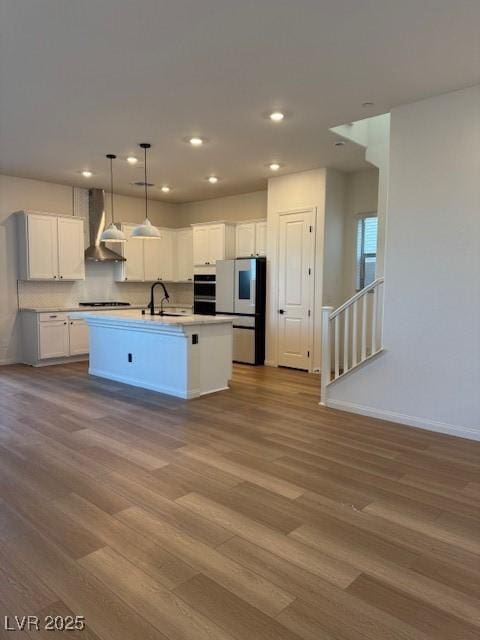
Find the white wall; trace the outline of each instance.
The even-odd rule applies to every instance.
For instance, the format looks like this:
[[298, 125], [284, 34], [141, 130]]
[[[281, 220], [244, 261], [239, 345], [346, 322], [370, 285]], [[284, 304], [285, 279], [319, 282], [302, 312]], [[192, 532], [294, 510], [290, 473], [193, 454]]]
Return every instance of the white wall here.
[[181, 220], [181, 226], [187, 226], [194, 223], [224, 220], [232, 222], [237, 222], [246, 220], [267, 218], [267, 190], [254, 192], [211, 199], [202, 201], [183, 204], [178, 205], [178, 213]]
[[344, 302], [343, 281], [344, 243], [345, 231], [344, 233], [346, 206], [346, 188], [348, 175], [339, 171], [327, 169], [326, 177], [324, 238], [323, 261], [324, 265], [322, 298], [324, 306], [338, 307]]
[[389, 185], [385, 264], [384, 354], [328, 389], [332, 405], [427, 428], [480, 439], [480, 201], [480, 85], [397, 108], [392, 111]]
[[[31, 209], [67, 215], [72, 215], [73, 192], [72, 187], [33, 180], [0, 175], [0, 364], [17, 361], [19, 352], [19, 332], [17, 314], [17, 242], [13, 212], [22, 209]], [[100, 289], [112, 291], [111, 265], [99, 265], [95, 279], [88, 278], [82, 285], [69, 283], [31, 283], [20, 290], [24, 295], [23, 304], [33, 303], [36, 295], [45, 299], [63, 299], [68, 303], [83, 286], [82, 295], [88, 295], [96, 293], [98, 289], [99, 272], [103, 283]], [[139, 222], [144, 218], [144, 203], [143, 199], [116, 195], [115, 200], [116, 220]], [[149, 201], [149, 209], [153, 223], [164, 226], [181, 226], [173, 205], [156, 201]], [[142, 296], [146, 286], [138, 283], [135, 290], [138, 296]], [[188, 297], [182, 289], [179, 296]], [[88, 288], [89, 282], [93, 287], [92, 293]], [[123, 292], [116, 290], [118, 296]], [[63, 288], [61, 296], [59, 287]], [[94, 272], [90, 269], [87, 274]]]
[[355, 269], [356, 235], [357, 218], [359, 214], [376, 212], [378, 205], [379, 171], [375, 168], [348, 173], [346, 179], [345, 202], [344, 240], [343, 249], [343, 301], [345, 301], [355, 293]]
[[321, 348], [320, 329], [322, 298], [325, 203], [326, 169], [316, 169], [288, 175], [284, 175], [269, 179], [268, 186], [267, 245], [267, 307], [266, 330], [266, 363], [273, 365], [277, 364], [278, 317], [276, 297], [278, 276], [277, 249], [279, 218], [279, 213], [297, 209], [304, 209], [313, 208], [317, 211], [315, 249], [316, 254], [315, 273], [314, 343], [313, 350], [313, 368], [320, 368]]

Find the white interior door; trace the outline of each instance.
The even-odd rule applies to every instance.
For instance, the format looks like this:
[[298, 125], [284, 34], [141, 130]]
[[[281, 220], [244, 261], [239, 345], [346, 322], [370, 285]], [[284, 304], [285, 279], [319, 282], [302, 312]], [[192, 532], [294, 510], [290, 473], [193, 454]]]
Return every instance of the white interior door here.
[[311, 311], [313, 303], [313, 274], [314, 251], [313, 216], [314, 212], [310, 210], [279, 215], [278, 307], [278, 365], [307, 370], [310, 368], [311, 339]]

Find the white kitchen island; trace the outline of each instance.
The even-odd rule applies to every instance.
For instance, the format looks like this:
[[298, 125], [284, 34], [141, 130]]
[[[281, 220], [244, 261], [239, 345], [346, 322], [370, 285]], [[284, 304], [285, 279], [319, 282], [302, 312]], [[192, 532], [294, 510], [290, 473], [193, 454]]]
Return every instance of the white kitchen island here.
[[73, 318], [82, 318], [88, 323], [90, 346], [89, 374], [187, 399], [226, 389], [232, 373], [232, 318], [224, 316], [183, 315], [178, 317], [141, 314], [139, 310], [107, 312], [76, 312], [69, 315]]

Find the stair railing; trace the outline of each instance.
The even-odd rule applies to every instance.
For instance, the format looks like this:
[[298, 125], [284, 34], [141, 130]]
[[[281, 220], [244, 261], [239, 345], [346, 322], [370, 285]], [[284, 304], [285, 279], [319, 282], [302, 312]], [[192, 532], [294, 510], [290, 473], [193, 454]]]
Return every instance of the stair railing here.
[[326, 401], [327, 386], [334, 382], [383, 350], [382, 335], [383, 295], [384, 277], [379, 277], [336, 309], [326, 306], [322, 308], [322, 361], [321, 384], [321, 401], [324, 405]]

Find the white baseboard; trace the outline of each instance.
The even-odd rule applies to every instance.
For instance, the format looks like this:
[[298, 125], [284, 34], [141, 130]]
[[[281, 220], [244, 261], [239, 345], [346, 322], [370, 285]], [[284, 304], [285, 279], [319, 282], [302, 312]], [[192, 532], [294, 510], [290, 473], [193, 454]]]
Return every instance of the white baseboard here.
[[346, 411], [401, 424], [450, 435], [473, 440], [480, 440], [480, 430], [476, 430], [466, 427], [458, 426], [433, 420], [411, 416], [404, 414], [339, 400], [327, 399], [326, 403], [320, 403], [330, 408]]
[[278, 366], [276, 362], [271, 360], [265, 360], [264, 363], [265, 366], [276, 367]]
[[21, 363], [16, 359], [13, 359], [13, 358], [11, 359], [4, 359], [0, 360], [0, 366], [17, 364]]
[[192, 399], [200, 396], [200, 389], [196, 390], [184, 392], [183, 390], [163, 385], [149, 383], [143, 380], [139, 380], [132, 378], [115, 374], [97, 369], [89, 368], [89, 374], [93, 376], [109, 379], [129, 385], [177, 397], [184, 399]]

